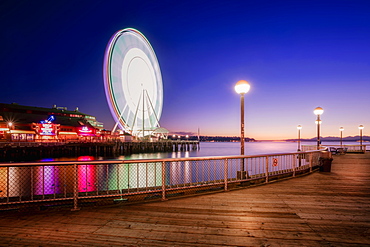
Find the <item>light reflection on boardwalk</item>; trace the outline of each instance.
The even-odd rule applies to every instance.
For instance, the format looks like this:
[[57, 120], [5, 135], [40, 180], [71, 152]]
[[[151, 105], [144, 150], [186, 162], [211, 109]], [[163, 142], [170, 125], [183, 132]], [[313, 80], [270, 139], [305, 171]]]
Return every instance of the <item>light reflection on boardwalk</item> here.
[[334, 157], [331, 174], [317, 172], [309, 175], [270, 184], [231, 191], [224, 193], [218, 193], [174, 199], [163, 202], [157, 202], [126, 205], [102, 206], [94, 208], [84, 208], [77, 212], [49, 210], [34, 213], [10, 212], [0, 212], [0, 245], [36, 245], [117, 246], [129, 245], [134, 246], [210, 246], [214, 245], [243, 246], [370, 246], [370, 153], [365, 154], [347, 154]]

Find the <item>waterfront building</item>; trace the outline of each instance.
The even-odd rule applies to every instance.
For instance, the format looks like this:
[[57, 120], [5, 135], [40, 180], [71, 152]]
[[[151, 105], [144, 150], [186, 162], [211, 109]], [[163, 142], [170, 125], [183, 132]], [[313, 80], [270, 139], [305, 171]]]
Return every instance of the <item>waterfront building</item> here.
[[9, 104], [0, 103], [0, 141], [17, 142], [36, 142], [59, 141], [82, 141], [103, 140], [111, 138], [111, 132], [104, 129], [103, 123], [97, 121], [95, 116], [90, 115], [80, 112], [77, 107], [73, 112], [64, 107], [58, 107], [55, 105], [51, 108], [46, 108], [20, 105], [15, 103]]

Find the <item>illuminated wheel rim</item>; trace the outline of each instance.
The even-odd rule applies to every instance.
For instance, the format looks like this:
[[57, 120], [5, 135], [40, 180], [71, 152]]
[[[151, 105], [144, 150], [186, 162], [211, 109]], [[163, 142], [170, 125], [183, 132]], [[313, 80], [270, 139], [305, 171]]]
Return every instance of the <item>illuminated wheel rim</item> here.
[[105, 53], [104, 66], [104, 80], [106, 96], [113, 118], [120, 128], [135, 135], [145, 135], [145, 131], [152, 131], [158, 127], [163, 105], [163, 92], [162, 79], [159, 64], [153, 49], [148, 41], [143, 34], [136, 30], [131, 28], [127, 28], [119, 31], [114, 34], [109, 42]]

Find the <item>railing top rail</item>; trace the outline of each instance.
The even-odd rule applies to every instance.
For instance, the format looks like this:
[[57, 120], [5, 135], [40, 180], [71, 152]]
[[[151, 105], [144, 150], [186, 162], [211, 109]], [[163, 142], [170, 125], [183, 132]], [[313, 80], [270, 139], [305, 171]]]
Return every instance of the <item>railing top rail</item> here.
[[300, 152], [284, 153], [260, 154], [261, 155], [248, 155], [226, 156], [212, 156], [200, 157], [178, 158], [151, 159], [122, 160], [105, 160], [83, 161], [62, 161], [32, 162], [4, 163], [0, 163], [0, 167], [7, 167], [12, 166], [10, 167], [21, 166], [43, 166], [66, 165], [72, 165], [76, 164], [80, 165], [93, 164], [120, 164], [143, 163], [149, 163], [172, 162], [191, 161], [214, 160], [236, 159], [249, 158], [255, 158], [276, 156], [293, 155], [300, 154], [315, 153], [319, 152], [326, 151], [326, 147], [325, 149], [304, 151]]
[[343, 145], [338, 144], [335, 144], [331, 145], [325, 145], [328, 146], [332, 147], [335, 146], [354, 146], [355, 147], [366, 146], [370, 145], [370, 144], [361, 144], [363, 145], [359, 144], [341, 144]]

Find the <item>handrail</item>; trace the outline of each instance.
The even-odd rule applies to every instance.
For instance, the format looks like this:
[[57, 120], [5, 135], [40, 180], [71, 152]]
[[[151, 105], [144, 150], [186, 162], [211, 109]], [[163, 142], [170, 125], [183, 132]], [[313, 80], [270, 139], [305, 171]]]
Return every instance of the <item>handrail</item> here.
[[171, 196], [193, 193], [210, 189], [222, 189], [226, 191], [235, 185], [250, 182], [256, 183], [261, 181], [266, 183], [279, 178], [289, 176], [293, 177], [300, 173], [308, 173], [320, 165], [319, 159], [331, 153], [318, 150], [303, 152], [266, 154], [262, 155], [248, 155], [157, 159], [125, 160], [70, 161], [42, 162], [14, 163], [0, 163], [0, 205], [28, 204], [34, 202], [59, 202], [63, 200], [73, 200], [73, 210], [78, 209], [79, 202], [83, 200], [110, 198], [126, 199], [136, 197], [143, 198], [160, 198], [164, 200]]
[[[344, 144], [340, 145], [336, 144], [332, 144], [332, 145], [327, 144], [326, 143], [325, 148], [328, 149], [331, 147], [339, 147], [348, 148], [346, 149], [350, 152], [366, 152], [367, 147], [366, 143], [365, 145], [357, 144]], [[317, 146], [315, 145], [302, 145], [302, 148], [304, 151], [315, 150], [317, 149]], [[324, 147], [323, 145], [322, 147]]]
[[131, 163], [145, 163], [168, 162], [194, 161], [212, 160], [229, 159], [255, 158], [262, 157], [281, 156], [295, 154], [305, 154], [314, 152], [320, 152], [328, 150], [325, 147], [325, 149], [305, 151], [290, 153], [275, 153], [269, 154], [247, 155], [220, 156], [207, 156], [199, 157], [177, 158], [172, 158], [150, 159], [146, 159], [124, 160], [103, 160], [81, 161], [49, 161], [31, 162], [9, 163], [0, 163], [0, 167], [6, 167], [10, 165], [13, 166], [37, 166], [60, 165], [65, 165], [82, 164], [80, 165], [89, 164], [116, 164], [120, 163], [124, 164]]

